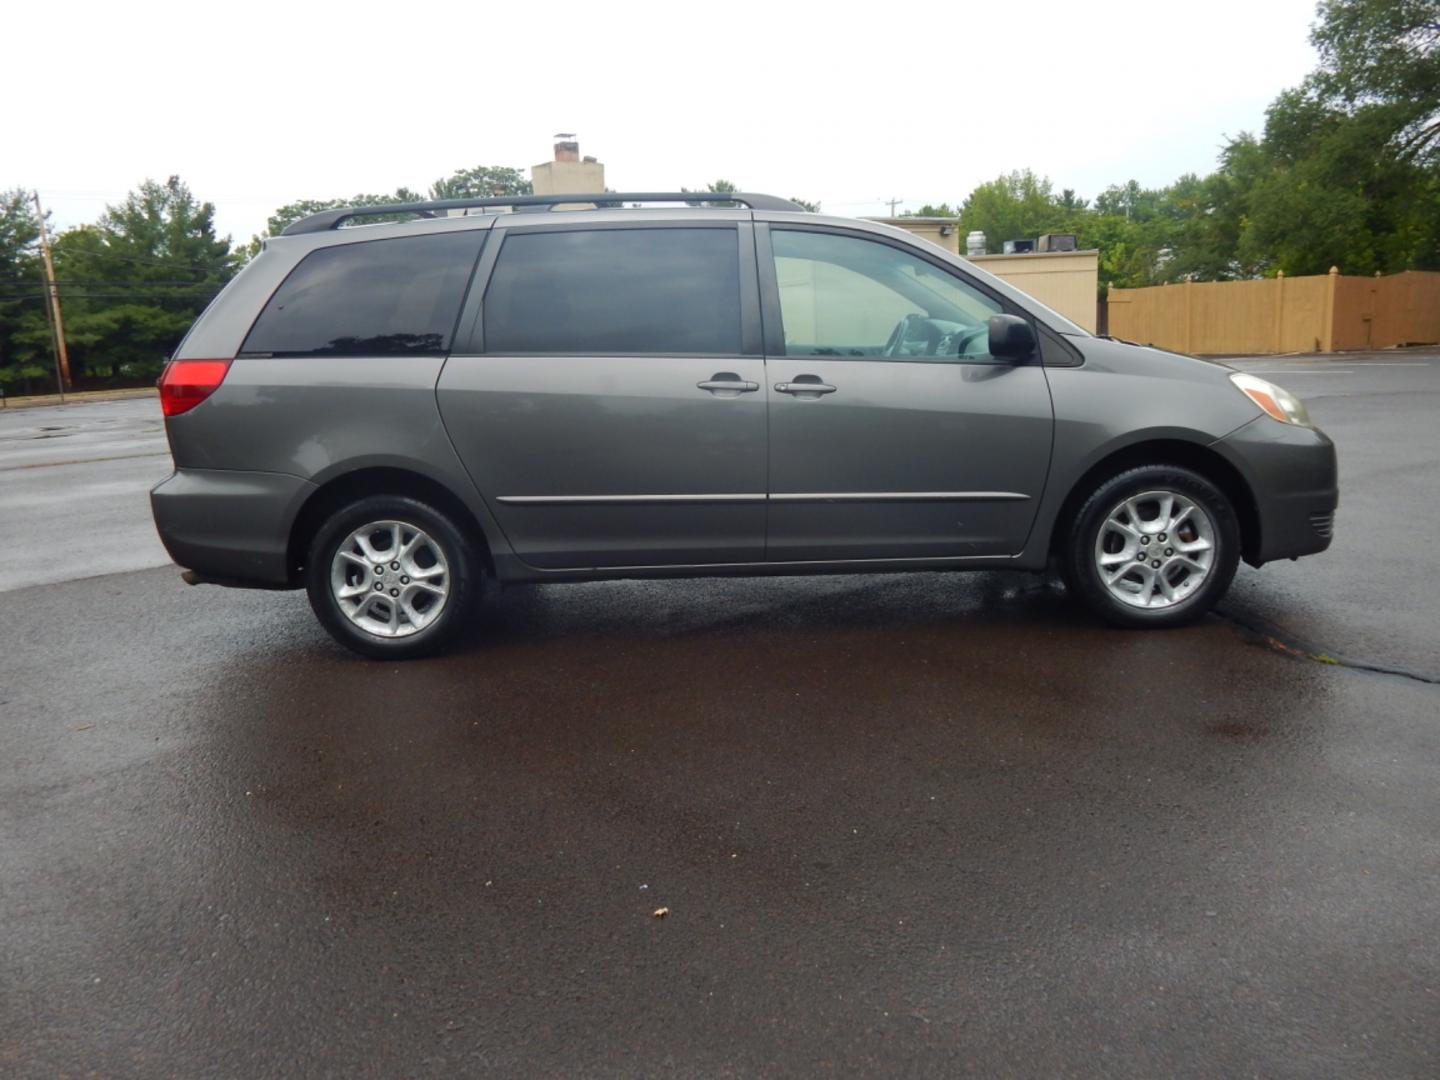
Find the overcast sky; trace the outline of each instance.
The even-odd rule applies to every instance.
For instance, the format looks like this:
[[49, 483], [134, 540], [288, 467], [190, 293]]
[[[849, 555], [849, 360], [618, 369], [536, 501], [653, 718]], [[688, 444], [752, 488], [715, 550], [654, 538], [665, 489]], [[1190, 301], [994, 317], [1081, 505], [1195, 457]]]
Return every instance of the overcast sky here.
[[598, 156], [613, 190], [665, 190], [727, 178], [750, 190], [821, 201], [826, 212], [856, 216], [887, 212], [883, 200], [958, 204], [977, 183], [1025, 166], [1086, 197], [1132, 178], [1149, 187], [1213, 168], [1225, 136], [1261, 128], [1266, 104], [1314, 66], [1308, 36], [1315, 0], [1124, 0], [1048, 2], [724, 3], [640, 5], [564, 4], [349, 3], [47, 2], [8, 9], [1, 81], [9, 104], [0, 152], [0, 188], [37, 188], [61, 227], [92, 220], [143, 178], [179, 174], [198, 196], [217, 204], [219, 231], [247, 241], [274, 208], [290, 201], [425, 186], [458, 168], [482, 164], [527, 167], [550, 158], [553, 133], [577, 132], [582, 153]]

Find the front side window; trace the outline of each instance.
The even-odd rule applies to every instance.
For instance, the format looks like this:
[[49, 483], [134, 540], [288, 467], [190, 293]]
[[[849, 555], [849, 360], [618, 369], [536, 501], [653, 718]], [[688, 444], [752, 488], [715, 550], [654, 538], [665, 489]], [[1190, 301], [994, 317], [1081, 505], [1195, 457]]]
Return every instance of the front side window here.
[[951, 274], [918, 257], [884, 243], [848, 236], [807, 231], [774, 229], [771, 234], [786, 355], [886, 359], [929, 362], [989, 362], [987, 319], [1003, 310], [999, 303]]
[[741, 321], [737, 230], [730, 228], [627, 228], [516, 233], [506, 236], [484, 299], [484, 341], [488, 353], [605, 354], [706, 354], [739, 355]]
[[483, 231], [469, 230], [456, 233], [370, 241], [320, 248], [303, 258], [272, 296], [242, 346], [242, 353], [281, 356], [345, 356], [442, 355], [448, 350], [468, 281], [485, 235]]

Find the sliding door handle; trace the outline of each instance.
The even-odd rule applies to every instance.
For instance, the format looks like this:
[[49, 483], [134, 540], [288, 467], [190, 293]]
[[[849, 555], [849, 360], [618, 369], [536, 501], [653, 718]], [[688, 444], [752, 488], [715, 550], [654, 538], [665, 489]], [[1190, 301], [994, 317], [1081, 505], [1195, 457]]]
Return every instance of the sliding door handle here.
[[759, 390], [759, 383], [752, 381], [742, 380], [738, 375], [728, 372], [718, 372], [710, 379], [696, 383], [697, 388], [716, 394], [736, 395], [740, 393], [754, 392]]
[[775, 384], [774, 388], [777, 392], [795, 395], [812, 395], [816, 397], [835, 392], [838, 388], [833, 385], [821, 382], [817, 379], [813, 381], [780, 382]]

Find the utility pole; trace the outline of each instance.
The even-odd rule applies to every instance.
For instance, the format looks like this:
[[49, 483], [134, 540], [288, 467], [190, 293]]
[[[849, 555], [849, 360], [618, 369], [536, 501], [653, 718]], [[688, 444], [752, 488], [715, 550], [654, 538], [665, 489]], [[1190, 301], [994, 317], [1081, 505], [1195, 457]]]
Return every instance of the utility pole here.
[[879, 201], [887, 203], [890, 209], [890, 217], [894, 218], [896, 206], [900, 203], [904, 201], [902, 198], [893, 198], [888, 200], [881, 199]]
[[54, 314], [47, 297], [47, 302], [43, 305], [47, 323], [50, 332], [57, 384], [61, 404], [65, 405], [65, 386], [61, 377], [59, 356], [60, 356], [56, 343], [58, 340], [55, 334]]
[[56, 344], [57, 370], [57, 380], [61, 394], [72, 384], [58, 286], [55, 279], [52, 256], [44, 214], [37, 191], [32, 193], [38, 220], [43, 265], [46, 279], [47, 305], [52, 321]]

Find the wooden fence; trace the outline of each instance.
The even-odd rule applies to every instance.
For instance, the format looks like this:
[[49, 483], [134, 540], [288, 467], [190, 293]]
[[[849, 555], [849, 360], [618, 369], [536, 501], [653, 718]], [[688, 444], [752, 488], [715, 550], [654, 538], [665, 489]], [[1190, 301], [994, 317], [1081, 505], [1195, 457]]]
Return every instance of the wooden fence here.
[[1193, 354], [1254, 354], [1371, 349], [1440, 342], [1440, 272], [1409, 271], [1385, 277], [1344, 277], [1333, 267], [1328, 275], [1224, 282], [1191, 282], [1135, 289], [1111, 289], [1107, 301], [1108, 332], [1117, 337]]

